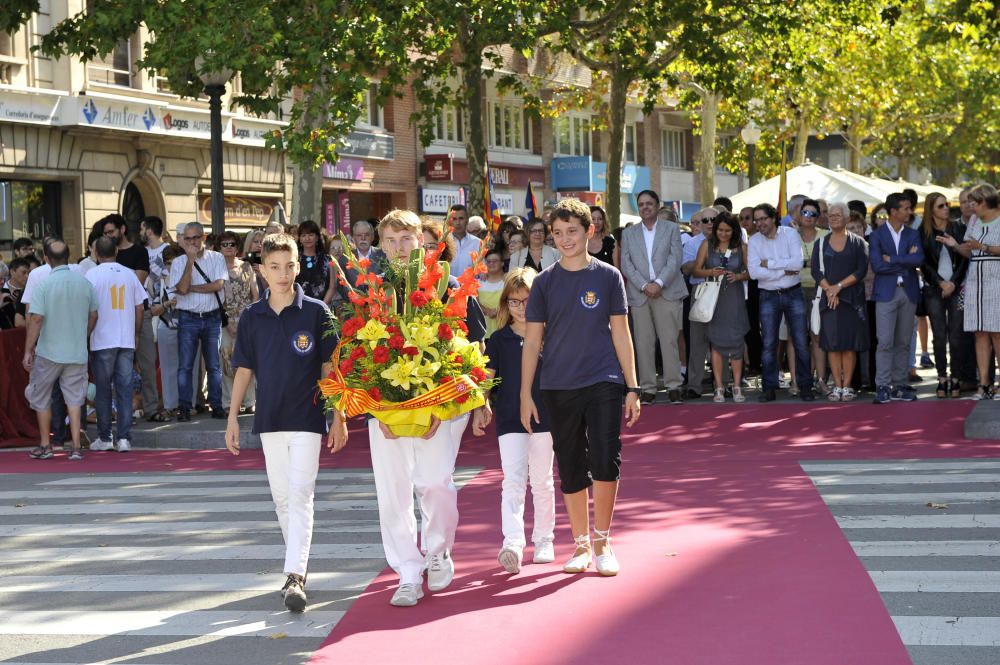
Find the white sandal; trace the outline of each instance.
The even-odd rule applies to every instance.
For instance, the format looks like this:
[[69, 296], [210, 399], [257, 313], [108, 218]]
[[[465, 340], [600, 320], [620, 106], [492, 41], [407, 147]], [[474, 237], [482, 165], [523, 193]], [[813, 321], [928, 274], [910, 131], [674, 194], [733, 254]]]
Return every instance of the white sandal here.
[[724, 403], [725, 399], [724, 388], [716, 388], [714, 392], [713, 402], [718, 403]]
[[580, 535], [575, 538], [574, 542], [576, 549], [584, 549], [583, 553], [573, 555], [563, 566], [564, 572], [576, 574], [585, 572], [589, 567], [593, 557], [589, 535]]
[[741, 387], [734, 385], [733, 390], [733, 401], [736, 403], [742, 403], [746, 401], [746, 397], [743, 395]]
[[616, 576], [620, 570], [619, 564], [611, 548], [610, 535], [609, 537], [610, 529], [603, 531], [594, 529], [595, 537], [594, 542], [605, 541], [605, 548], [603, 553], [596, 556], [596, 566], [598, 573], [602, 576]]

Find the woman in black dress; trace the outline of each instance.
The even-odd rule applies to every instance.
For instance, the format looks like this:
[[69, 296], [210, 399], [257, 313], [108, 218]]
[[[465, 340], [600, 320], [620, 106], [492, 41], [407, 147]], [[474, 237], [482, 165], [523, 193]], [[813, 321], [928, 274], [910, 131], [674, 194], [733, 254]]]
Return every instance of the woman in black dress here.
[[332, 301], [335, 286], [334, 277], [331, 271], [330, 261], [320, 229], [314, 221], [308, 220], [301, 223], [298, 228], [300, 270], [295, 282], [301, 285], [306, 296], [322, 301], [329, 305]]
[[598, 206], [591, 206], [593, 228], [594, 232], [588, 243], [588, 252], [591, 256], [620, 269], [616, 238], [611, 234], [604, 209]]
[[815, 243], [810, 264], [813, 276], [822, 292], [820, 304], [821, 330], [819, 335], [821, 348], [827, 352], [835, 386], [827, 397], [832, 401], [852, 401], [855, 395], [851, 383], [858, 352], [869, 349], [865, 307], [864, 278], [868, 270], [868, 258], [867, 245], [861, 237], [847, 231], [846, 227], [850, 212], [845, 203], [833, 203], [827, 208], [831, 233]]

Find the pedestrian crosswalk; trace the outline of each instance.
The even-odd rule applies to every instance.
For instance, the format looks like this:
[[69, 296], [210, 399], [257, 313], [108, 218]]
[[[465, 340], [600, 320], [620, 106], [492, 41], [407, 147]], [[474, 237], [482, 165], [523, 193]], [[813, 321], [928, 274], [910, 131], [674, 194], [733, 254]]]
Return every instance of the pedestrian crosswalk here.
[[812, 479], [875, 584], [915, 665], [1000, 665], [1000, 460], [947, 460], [914, 460], [879, 462], [813, 462], [801, 465]]
[[[320, 472], [308, 585], [310, 608], [303, 616], [285, 612], [280, 595], [284, 547], [263, 472], [65, 475], [43, 474], [0, 475], [0, 662], [33, 664], [136, 663], [168, 665], [305, 663], [365, 588], [385, 566], [380, 540], [373, 479], [369, 469]], [[456, 475], [457, 485], [472, 479], [479, 469], [461, 469]]]

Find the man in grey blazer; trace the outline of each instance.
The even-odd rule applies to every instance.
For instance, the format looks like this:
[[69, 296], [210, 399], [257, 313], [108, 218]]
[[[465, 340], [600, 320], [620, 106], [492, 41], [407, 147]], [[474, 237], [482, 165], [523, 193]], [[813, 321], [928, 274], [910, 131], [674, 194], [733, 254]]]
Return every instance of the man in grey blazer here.
[[642, 401], [647, 404], [655, 400], [657, 387], [655, 361], [656, 342], [659, 338], [663, 367], [663, 381], [671, 403], [680, 403], [682, 378], [678, 348], [678, 337], [682, 327], [683, 300], [688, 294], [680, 268], [682, 261], [682, 249], [679, 228], [676, 224], [656, 219], [661, 202], [654, 191], [646, 190], [638, 195], [637, 200], [641, 222], [623, 230], [621, 246], [621, 270], [627, 282], [627, 297], [633, 320]]

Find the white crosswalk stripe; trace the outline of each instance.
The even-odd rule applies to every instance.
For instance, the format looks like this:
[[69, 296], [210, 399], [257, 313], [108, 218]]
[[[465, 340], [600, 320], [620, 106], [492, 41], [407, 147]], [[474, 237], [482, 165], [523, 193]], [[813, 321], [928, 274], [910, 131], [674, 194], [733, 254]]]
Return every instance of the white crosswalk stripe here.
[[[371, 470], [338, 470], [320, 472], [307, 590], [311, 606], [303, 616], [285, 612], [280, 594], [284, 548], [264, 472], [62, 475], [40, 474], [0, 475], [0, 658], [0, 662], [38, 665], [155, 663], [163, 665], [242, 665], [246, 663], [305, 663], [357, 598], [384, 567]], [[480, 469], [463, 469], [455, 475], [458, 486], [476, 476]]]
[[[1000, 555], [1000, 494], [987, 484], [1000, 483], [1000, 460], [912, 460], [877, 462], [818, 462], [802, 463], [876, 585], [915, 665], [936, 665], [940, 663], [1000, 663], [1000, 572], [996, 571]], [[943, 491], [936, 487], [952, 485]]]

